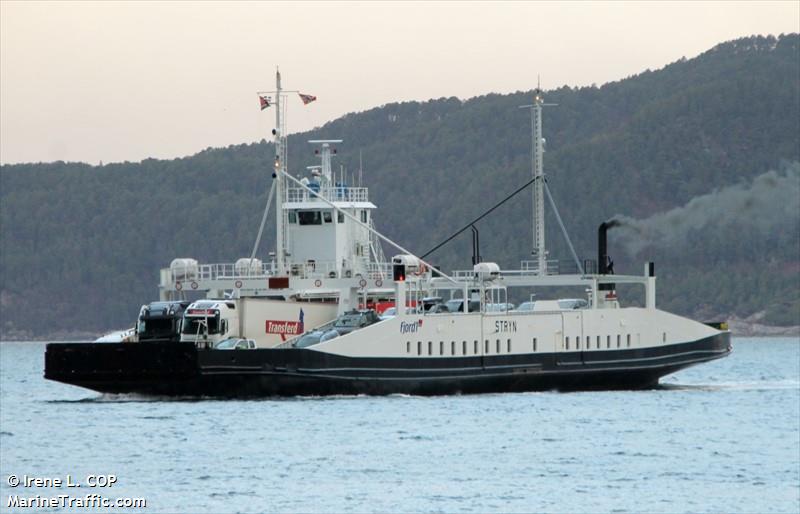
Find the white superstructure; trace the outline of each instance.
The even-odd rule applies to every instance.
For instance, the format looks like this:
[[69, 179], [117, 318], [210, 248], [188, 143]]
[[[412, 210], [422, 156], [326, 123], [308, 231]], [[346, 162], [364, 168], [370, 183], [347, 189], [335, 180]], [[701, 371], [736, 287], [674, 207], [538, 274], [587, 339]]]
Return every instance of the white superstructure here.
[[[370, 202], [368, 188], [347, 182], [344, 172], [337, 176], [331, 163], [342, 140], [309, 140], [320, 159], [320, 165], [309, 167], [305, 177], [292, 177], [287, 168], [287, 140], [284, 114], [288, 91], [282, 89], [280, 72], [276, 76], [276, 90], [268, 93], [273, 96], [277, 122], [273, 131], [275, 154], [270, 173], [273, 180], [260, 230], [251, 255], [229, 263], [201, 263], [192, 258], [178, 258], [160, 272], [159, 296], [161, 300], [185, 299], [188, 293], [194, 293], [193, 298], [224, 299], [233, 305], [245, 298], [260, 298], [263, 324], [273, 318], [279, 320], [283, 309], [275, 301], [287, 301], [302, 304], [306, 316], [315, 323], [327, 321], [335, 314], [391, 298], [394, 290], [390, 282], [390, 265], [386, 262], [380, 242], [372, 233], [374, 204]], [[276, 248], [266, 259], [257, 256], [258, 246], [274, 194]], [[232, 314], [226, 323], [230, 332], [261, 342], [281, 342], [257, 323], [251, 323], [256, 332], [244, 325], [233, 332], [236, 316]], [[285, 322], [297, 322], [296, 308], [292, 306], [292, 317]], [[181, 340], [189, 340], [194, 336], [184, 333]], [[227, 316], [225, 308], [221, 308], [223, 319]], [[272, 318], [267, 300], [272, 302]], [[211, 339], [220, 339], [225, 334], [219, 334]], [[331, 312], [330, 304], [338, 306]]]

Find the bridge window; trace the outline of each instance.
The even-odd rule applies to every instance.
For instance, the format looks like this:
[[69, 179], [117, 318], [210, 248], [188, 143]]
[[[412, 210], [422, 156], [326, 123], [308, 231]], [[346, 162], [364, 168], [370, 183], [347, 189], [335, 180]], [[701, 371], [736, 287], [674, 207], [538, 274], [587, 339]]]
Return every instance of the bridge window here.
[[320, 211], [298, 211], [297, 213], [300, 226], [301, 225], [322, 225], [322, 217]]

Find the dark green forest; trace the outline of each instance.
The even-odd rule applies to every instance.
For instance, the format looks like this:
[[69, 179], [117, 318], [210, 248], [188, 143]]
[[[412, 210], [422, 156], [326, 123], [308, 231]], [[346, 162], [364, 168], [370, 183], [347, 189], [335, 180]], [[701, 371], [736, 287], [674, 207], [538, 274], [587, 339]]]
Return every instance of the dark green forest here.
[[[720, 44], [699, 56], [598, 87], [563, 87], [545, 91], [545, 101], [559, 105], [544, 108], [545, 167], [549, 186], [580, 257], [595, 258], [597, 224], [614, 216], [628, 216], [639, 232], [611, 231], [609, 244], [619, 273], [641, 273], [643, 260], [657, 261], [660, 308], [701, 319], [744, 317], [764, 311], [764, 322], [777, 325], [800, 325], [800, 35], [751, 37]], [[0, 168], [0, 243], [2, 266], [0, 335], [4, 338], [41, 338], [60, 333], [95, 332], [131, 326], [140, 305], [157, 298], [158, 272], [176, 257], [191, 257], [203, 262], [231, 262], [249, 254], [258, 229], [271, 179], [272, 144], [262, 142], [207, 149], [187, 158], [106, 164], [102, 166], [63, 162], [5, 165]], [[518, 107], [531, 102], [531, 90], [511, 94], [491, 94], [466, 100], [451, 98], [390, 104], [341, 117], [315, 130], [289, 136], [289, 167], [296, 175], [317, 161], [306, 139], [343, 138], [335, 163], [354, 173], [363, 154], [365, 184], [379, 209], [375, 220], [380, 231], [420, 255], [530, 179], [530, 113]], [[512, 268], [531, 255], [530, 193], [523, 192], [478, 223], [483, 258]], [[468, 231], [429, 258], [446, 269], [470, 267], [471, 243]], [[551, 212], [547, 236], [552, 258], [570, 258]], [[273, 249], [273, 233], [261, 240], [261, 257]]]

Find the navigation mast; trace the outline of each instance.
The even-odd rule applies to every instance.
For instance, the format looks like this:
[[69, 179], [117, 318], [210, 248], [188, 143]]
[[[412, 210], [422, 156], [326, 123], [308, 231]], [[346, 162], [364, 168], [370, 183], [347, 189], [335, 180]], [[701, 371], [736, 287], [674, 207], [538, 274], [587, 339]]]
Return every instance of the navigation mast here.
[[281, 275], [285, 274], [285, 224], [283, 208], [283, 203], [285, 199], [283, 184], [283, 175], [286, 171], [285, 146], [283, 143], [283, 131], [281, 105], [281, 76], [279, 70], [276, 70], [276, 120], [274, 132], [274, 142], [276, 154], [275, 159], [275, 171], [274, 180], [276, 180], [277, 197], [276, 208], [276, 244], [277, 274]]
[[532, 134], [532, 169], [534, 181], [533, 186], [533, 258], [538, 261], [539, 274], [544, 276], [547, 272], [547, 253], [545, 245], [544, 193], [544, 181], [543, 162], [544, 142], [542, 136], [542, 106], [544, 102], [542, 92], [538, 85], [534, 93], [534, 103], [531, 108]]
[[534, 91], [534, 104], [520, 106], [520, 108], [529, 108], [531, 112], [532, 142], [531, 161], [531, 167], [534, 180], [532, 194], [532, 254], [536, 263], [538, 274], [547, 275], [547, 252], [545, 244], [545, 221], [544, 216], [545, 177], [543, 168], [544, 139], [542, 135], [542, 107], [557, 104], [545, 104], [542, 90], [541, 90], [537, 81], [537, 87]]
[[286, 190], [284, 176], [287, 172], [288, 147], [286, 135], [284, 93], [300, 93], [296, 90], [282, 90], [280, 70], [276, 68], [276, 90], [268, 92], [258, 92], [259, 95], [266, 94], [275, 94], [275, 127], [272, 132], [274, 137], [275, 155], [273, 177], [275, 181], [277, 200], [275, 208], [276, 220], [276, 274], [285, 275], [287, 271], [286, 260], [287, 234], [287, 215], [283, 207], [286, 200]]

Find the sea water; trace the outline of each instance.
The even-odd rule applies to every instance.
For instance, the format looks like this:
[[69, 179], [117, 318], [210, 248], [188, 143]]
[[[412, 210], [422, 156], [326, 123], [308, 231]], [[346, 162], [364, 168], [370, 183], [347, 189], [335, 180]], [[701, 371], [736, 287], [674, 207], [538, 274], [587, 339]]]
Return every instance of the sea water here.
[[[109, 396], [43, 379], [43, 343], [1, 343], [0, 352], [0, 511], [23, 512], [478, 512], [800, 512], [800, 341], [795, 338], [733, 339], [734, 351], [729, 357], [682, 371], [663, 379], [661, 388], [641, 391], [499, 394], [435, 397], [337, 397], [232, 401]], [[24, 508], [18, 498], [59, 498], [73, 498], [73, 507]], [[95, 508], [100, 500], [144, 499], [145, 508]], [[36, 486], [32, 479], [50, 479], [48, 486]], [[12, 476], [23, 483], [11, 488]], [[90, 509], [74, 507], [79, 499]]]

